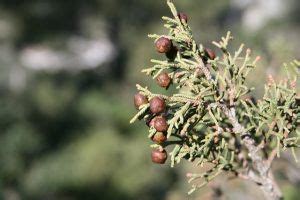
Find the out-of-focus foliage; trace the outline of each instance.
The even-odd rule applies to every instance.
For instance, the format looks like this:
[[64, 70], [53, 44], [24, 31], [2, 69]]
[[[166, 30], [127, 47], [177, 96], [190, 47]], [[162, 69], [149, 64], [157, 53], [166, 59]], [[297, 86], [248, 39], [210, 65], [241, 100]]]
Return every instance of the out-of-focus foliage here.
[[[151, 143], [144, 139], [147, 132], [143, 125], [129, 126], [128, 121], [135, 111], [132, 105], [133, 86], [135, 82], [154, 83], [145, 79], [137, 71], [149, 63], [143, 63], [154, 54], [152, 39], [147, 39], [146, 34], [150, 32], [162, 32], [161, 25], [157, 23], [162, 15], [169, 12], [162, 0], [108, 0], [40, 0], [0, 0], [0, 153], [0, 199], [152, 199], [185, 199], [187, 190], [183, 173], [186, 169], [152, 166], [150, 159], [150, 150], [144, 147]], [[245, 24], [245, 14], [256, 5], [256, 1], [247, 5], [237, 6], [238, 0], [197, 0], [193, 1], [177, 0], [178, 7], [189, 15], [191, 26], [198, 41], [210, 46], [209, 42], [218, 38], [230, 29], [235, 35], [237, 43], [244, 41], [263, 57], [261, 71], [257, 71], [251, 80], [251, 84], [262, 88], [265, 75], [264, 71], [274, 74], [282, 70], [275, 67], [300, 55], [299, 34], [300, 3], [296, 0], [285, 1], [286, 13], [267, 21], [259, 30], [249, 30]], [[291, 159], [284, 155], [276, 168], [288, 199], [297, 199], [296, 194], [300, 184], [299, 165], [294, 163], [288, 164]], [[251, 190], [256, 193], [255, 186], [242, 185], [240, 189], [234, 181], [223, 188], [230, 191], [228, 199], [237, 199], [245, 194], [240, 191]], [[102, 49], [95, 51], [98, 56], [108, 52], [109, 43], [115, 51], [104, 61], [98, 61], [94, 51], [88, 51], [82, 45], [91, 45], [91, 50], [97, 40], [106, 42]], [[203, 191], [191, 198], [205, 198], [209, 191]], [[77, 56], [85, 54], [97, 61], [93, 62]], [[278, 0], [269, 0], [267, 6], [273, 5]], [[41, 63], [41, 69], [32, 63]], [[192, 168], [187, 163], [186, 168]]]

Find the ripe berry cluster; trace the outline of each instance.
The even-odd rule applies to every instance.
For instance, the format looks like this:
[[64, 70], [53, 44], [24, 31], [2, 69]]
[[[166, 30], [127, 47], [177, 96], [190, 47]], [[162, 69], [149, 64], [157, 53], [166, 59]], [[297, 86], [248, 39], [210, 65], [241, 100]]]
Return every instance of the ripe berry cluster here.
[[[151, 139], [152, 139], [154, 143], [160, 144], [164, 143], [167, 139], [166, 132], [168, 128], [167, 120], [164, 113], [165, 113], [166, 109], [166, 104], [164, 100], [162, 98], [158, 97], [153, 97], [148, 103], [148, 99], [143, 95], [139, 93], [137, 93], [134, 97], [134, 103], [136, 107], [137, 108], [138, 108], [143, 105], [149, 103], [150, 105], [150, 113], [152, 117], [147, 124], [148, 124], [148, 126], [153, 128], [157, 131], [156, 132]], [[152, 155], [151, 156], [154, 163], [164, 164], [167, 159], [167, 152], [163, 149], [156, 149], [152, 151]]]
[[[138, 110], [141, 106], [149, 103], [149, 110], [151, 117], [146, 123], [150, 128], [154, 128], [157, 132], [151, 138], [153, 142], [160, 145], [167, 141], [167, 137], [168, 123], [166, 118], [167, 114], [166, 102], [163, 98], [156, 96], [148, 100], [147, 97], [137, 92], [134, 97], [134, 105]], [[173, 41], [167, 37], [162, 36], [155, 41], [155, 47], [157, 52], [163, 54], [171, 61], [175, 59], [177, 54], [181, 52], [181, 49], [175, 45]], [[168, 156], [166, 150], [161, 147], [153, 150], [151, 156], [153, 163], [164, 164]], [[166, 72], [161, 72], [156, 78], [157, 84], [163, 88], [168, 89], [172, 81], [171, 76]], [[204, 48], [204, 55], [199, 55], [204, 61], [213, 60], [217, 57], [214, 51], [208, 48]], [[187, 15], [183, 13], [179, 13], [178, 16], [183, 23], [187, 23], [188, 19]]]

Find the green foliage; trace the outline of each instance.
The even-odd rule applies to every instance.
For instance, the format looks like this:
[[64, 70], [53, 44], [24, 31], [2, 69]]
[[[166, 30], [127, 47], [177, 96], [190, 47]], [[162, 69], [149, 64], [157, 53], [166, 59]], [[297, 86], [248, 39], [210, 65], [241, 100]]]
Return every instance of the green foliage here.
[[[162, 144], [152, 144], [152, 148], [164, 148], [171, 145], [174, 149], [170, 151], [171, 163], [172, 167], [184, 158], [201, 166], [210, 164], [210, 169], [201, 174], [188, 174], [189, 183], [201, 178], [202, 183], [193, 185], [191, 193], [196, 189], [205, 185], [223, 171], [229, 171], [237, 174], [250, 168], [254, 168], [259, 172], [259, 176], [263, 177], [266, 171], [270, 171], [266, 160], [264, 165], [261, 156], [257, 155], [259, 151], [263, 152], [266, 158], [271, 162], [275, 152], [279, 158], [281, 151], [289, 149], [294, 153], [294, 148], [299, 146], [300, 132], [299, 128], [300, 120], [300, 112], [299, 97], [296, 92], [296, 82], [299, 75], [299, 62], [295, 61], [286, 66], [288, 74], [287, 78], [277, 83], [271, 76], [265, 87], [265, 94], [261, 100], [256, 101], [250, 94], [255, 89], [248, 86], [246, 80], [252, 70], [256, 67], [260, 57], [252, 59], [250, 49], [245, 50], [243, 44], [232, 54], [228, 48], [229, 43], [233, 39], [230, 32], [218, 42], [212, 42], [220, 51], [220, 56], [212, 59], [207, 54], [207, 49], [195, 42], [190, 26], [178, 17], [178, 13], [172, 1], [167, 1], [174, 18], [166, 17], [161, 18], [165, 21], [164, 27], [169, 31], [167, 35], [150, 34], [149, 37], [156, 41], [162, 37], [168, 38], [179, 50], [175, 58], [163, 60], [151, 59], [153, 66], [142, 70], [145, 74], [150, 76], [154, 79], [163, 72], [168, 72], [176, 88], [175, 92], [170, 96], [151, 92], [148, 88], [137, 85], [138, 92], [150, 100], [157, 95], [166, 101], [167, 105], [166, 113], [161, 114], [168, 119], [168, 129], [167, 133], [168, 141]], [[139, 111], [130, 122], [132, 123], [138, 119], [143, 119], [147, 122], [155, 116], [149, 110], [149, 104], [140, 105]], [[155, 127], [150, 127], [148, 137], [151, 138], [156, 132]]]
[[[187, 199], [185, 192], [189, 186], [185, 182], [185, 171], [199, 171], [189, 163], [184, 161], [173, 168], [166, 166], [162, 167], [150, 164], [150, 148], [144, 148], [151, 143], [145, 137], [146, 128], [141, 121], [133, 126], [128, 124], [129, 115], [133, 115], [134, 110], [131, 97], [135, 90], [131, 85], [139, 80], [141, 86], [148, 85], [152, 93], [162, 93], [151, 77], [141, 76], [139, 66], [150, 65], [145, 60], [156, 55], [151, 47], [153, 40], [144, 38], [147, 33], [152, 32], [162, 34], [164, 30], [160, 23], [159, 17], [169, 9], [163, 5], [164, 1], [158, 0], [84, 0], [63, 1], [59, 0], [0, 0], [0, 39], [1, 43], [0, 54], [0, 144], [1, 165], [0, 170], [0, 199], [95, 199], [124, 200], [141, 199], [146, 200]], [[255, 0], [242, 10], [236, 9], [230, 0], [182, 0], [176, 1], [178, 6], [189, 13], [189, 26], [193, 28], [194, 37], [208, 47], [210, 41], [221, 36], [225, 27], [233, 31], [238, 39], [231, 41], [231, 47], [235, 47], [240, 40], [256, 49], [255, 53], [263, 57], [247, 80], [249, 87], [255, 86], [254, 97], [262, 96], [264, 85], [259, 83], [265, 76], [265, 71], [280, 75], [284, 68], [278, 68], [283, 60], [290, 60], [299, 55], [298, 49], [299, 45], [299, 1], [293, 0], [298, 5], [292, 6], [295, 13], [287, 12], [289, 18], [281, 18], [275, 23], [271, 20], [261, 29], [256, 32], [249, 32], [247, 27], [243, 28], [243, 15], [255, 6]], [[110, 40], [115, 48], [116, 58], [94, 69], [74, 70], [69, 65], [67, 70], [40, 70], [23, 67], [23, 50], [53, 49], [60, 57], [69, 54], [70, 45], [79, 44], [81, 40]], [[285, 169], [277, 169], [283, 176], [277, 177], [282, 186], [294, 187], [294, 190], [283, 190], [287, 193], [296, 194], [299, 186], [299, 180], [297, 171], [293, 173], [288, 169], [293, 163], [288, 158], [289, 154], [283, 154], [275, 167], [283, 161]], [[250, 191], [258, 198], [262, 195], [256, 189], [246, 182], [242, 186], [234, 180], [221, 185], [230, 193], [227, 199], [240, 199]], [[206, 199], [210, 187], [204, 187], [194, 198]], [[165, 96], [177, 92], [176, 88], [171, 85]], [[290, 0], [284, 5], [291, 6]], [[162, 56], [157, 56], [155, 60], [160, 60]], [[170, 145], [168, 151], [175, 147]], [[226, 176], [219, 176], [220, 180]]]

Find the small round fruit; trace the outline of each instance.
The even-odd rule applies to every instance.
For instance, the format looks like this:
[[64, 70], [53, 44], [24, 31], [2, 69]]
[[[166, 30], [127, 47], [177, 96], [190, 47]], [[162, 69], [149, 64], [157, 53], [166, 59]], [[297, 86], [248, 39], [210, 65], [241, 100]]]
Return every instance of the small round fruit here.
[[168, 74], [169, 73], [164, 73], [166, 72], [162, 73], [158, 76], [156, 80], [157, 80], [158, 85], [164, 88], [166, 88], [170, 85], [171, 81], [171, 79]]
[[143, 95], [139, 93], [138, 93], [134, 95], [134, 104], [137, 109], [142, 105], [147, 104], [148, 102], [147, 98]]
[[162, 132], [156, 132], [154, 136], [153, 135], [152, 140], [156, 143], [160, 144], [166, 141], [167, 139], [166, 135]]
[[150, 127], [154, 127], [155, 118], [151, 118], [153, 119], [150, 119], [147, 123], [148, 126]]
[[188, 16], [184, 13], [179, 13], [178, 16], [181, 21], [185, 21], [187, 24], [188, 20]]
[[166, 107], [165, 101], [162, 98], [158, 97], [153, 97], [150, 101], [150, 111], [154, 114], [158, 114], [164, 112]]
[[155, 118], [154, 124], [154, 128], [159, 132], [166, 132], [168, 130], [168, 126], [166, 118], [161, 116], [159, 116]]
[[214, 60], [216, 57], [216, 55], [214, 51], [208, 48], [205, 48], [205, 52], [209, 59]]
[[168, 156], [166, 151], [164, 149], [161, 151], [157, 149], [156, 149], [154, 150], [153, 150], [151, 154], [151, 158], [153, 163], [162, 164], [164, 164], [167, 159]]
[[155, 43], [156, 49], [159, 53], [166, 53], [170, 51], [173, 45], [172, 46], [172, 41], [169, 39], [165, 37], [163, 37], [159, 38]]

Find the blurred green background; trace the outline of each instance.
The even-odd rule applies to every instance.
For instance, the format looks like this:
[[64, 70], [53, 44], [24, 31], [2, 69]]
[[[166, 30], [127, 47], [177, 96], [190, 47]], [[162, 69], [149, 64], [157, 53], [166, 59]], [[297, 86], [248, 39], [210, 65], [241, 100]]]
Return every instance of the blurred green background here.
[[[184, 162], [171, 170], [169, 165], [159, 166], [150, 163], [150, 143], [147, 139], [147, 129], [141, 122], [129, 126], [129, 119], [136, 113], [132, 103], [132, 97], [135, 92], [135, 83], [148, 84], [158, 91], [154, 81], [140, 73], [141, 69], [149, 64], [149, 59], [158, 56], [153, 47], [153, 41], [147, 38], [148, 33], [165, 33], [162, 24], [161, 15], [171, 16], [164, 0], [0, 0], [0, 163], [0, 199], [9, 200], [29, 199], [66, 200], [80, 199], [127, 200], [135, 199], [148, 200], [215, 199], [209, 186], [188, 197], [186, 193], [190, 189], [184, 173], [199, 171], [190, 163]], [[175, 2], [179, 10], [187, 13], [197, 41], [212, 48], [211, 41], [217, 40], [230, 29], [235, 37], [232, 47], [236, 49], [241, 42], [253, 49], [253, 54], [262, 56], [260, 67], [251, 75], [249, 83], [257, 88], [256, 96], [261, 97], [266, 74], [282, 75], [282, 63], [296, 58], [300, 60], [300, 0], [179, 0]], [[278, 160], [274, 168], [276, 175], [287, 199], [299, 199], [300, 181], [300, 167], [287, 152]], [[223, 199], [263, 199], [255, 184], [233, 180], [225, 183], [228, 177], [221, 176], [215, 182], [225, 193]]]

